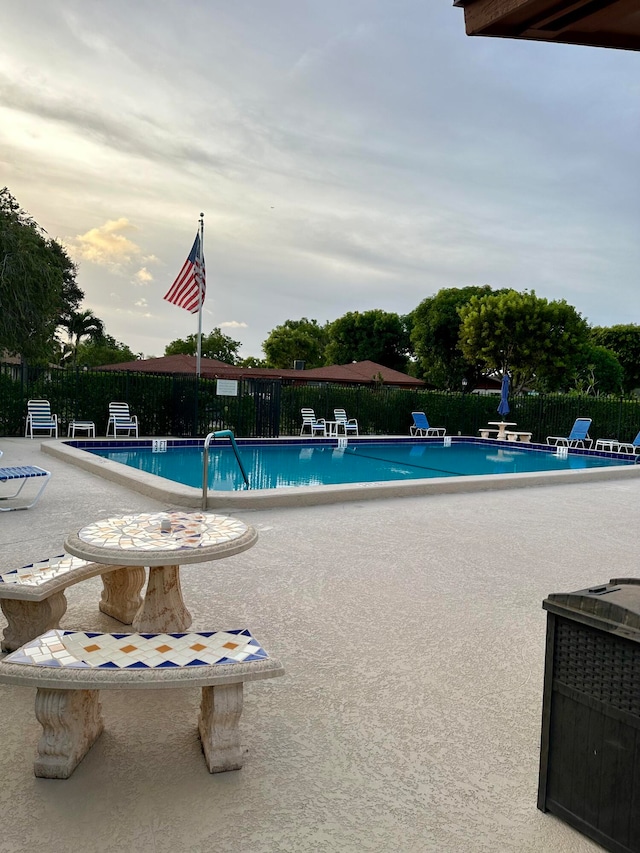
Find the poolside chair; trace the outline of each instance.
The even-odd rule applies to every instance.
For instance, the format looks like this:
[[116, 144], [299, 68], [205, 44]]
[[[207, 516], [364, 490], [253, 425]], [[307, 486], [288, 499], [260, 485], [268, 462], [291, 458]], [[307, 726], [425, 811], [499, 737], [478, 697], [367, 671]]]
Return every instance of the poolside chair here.
[[342, 428], [345, 434], [354, 433], [352, 434], [359, 435], [358, 421], [354, 418], [348, 419], [347, 417], [345, 409], [334, 409], [334, 419], [338, 428]]
[[316, 417], [313, 409], [309, 408], [301, 408], [302, 424], [300, 435], [302, 435], [307, 427], [311, 436], [314, 436], [317, 432], [324, 436], [326, 433], [326, 428], [325, 419], [316, 419]]
[[631, 443], [626, 443], [622, 442], [618, 443], [617, 452], [623, 453], [636, 454], [634, 455], [640, 454], [640, 430]]
[[[49, 480], [51, 473], [36, 466], [27, 466], [0, 467], [0, 484], [4, 484], [10, 481], [16, 481], [19, 485], [18, 489], [14, 493], [7, 495], [0, 495], [0, 511], [8, 511], [26, 509], [33, 507], [37, 502], [42, 494]], [[30, 502], [20, 504], [13, 506], [3, 506], [1, 502], [13, 500], [19, 496], [27, 481], [34, 479], [40, 479], [40, 488]]]
[[424, 412], [412, 412], [413, 424], [410, 428], [410, 435], [415, 436], [444, 436], [446, 433], [446, 428], [442, 427], [431, 427]]
[[25, 431], [25, 437], [29, 437], [33, 439], [35, 430], [45, 430], [49, 433], [49, 437], [58, 437], [58, 418], [56, 414], [52, 415], [49, 400], [28, 400], [27, 405], [27, 413]]
[[118, 436], [118, 431], [126, 431], [130, 437], [132, 430], [137, 438], [139, 428], [137, 415], [131, 415], [129, 411], [129, 404], [121, 402], [109, 402], [109, 416], [106, 433], [108, 437], [112, 428], [114, 438]]
[[587, 434], [592, 422], [592, 418], [576, 418], [569, 436], [547, 436], [547, 443], [556, 446], [579, 447], [590, 449], [593, 442]]
[[625, 453], [635, 455], [640, 454], [640, 431], [638, 433], [631, 443], [627, 443], [612, 439], [599, 439], [596, 443], [595, 449], [609, 450], [612, 452]]

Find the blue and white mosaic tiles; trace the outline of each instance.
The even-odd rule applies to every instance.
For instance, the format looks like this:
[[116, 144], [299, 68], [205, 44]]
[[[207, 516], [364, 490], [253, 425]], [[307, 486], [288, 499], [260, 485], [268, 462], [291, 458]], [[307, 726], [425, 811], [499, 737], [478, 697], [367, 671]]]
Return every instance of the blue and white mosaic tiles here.
[[87, 561], [68, 555], [60, 555], [7, 572], [0, 574], [0, 583], [9, 584], [22, 584], [30, 586], [38, 586], [56, 577], [66, 574], [72, 570], [87, 565]]
[[48, 667], [79, 668], [146, 669], [205, 666], [262, 660], [269, 656], [247, 629], [193, 633], [122, 634], [68, 631], [55, 629], [37, 638], [7, 656], [3, 662]]
[[191, 549], [226, 543], [238, 538], [248, 531], [247, 525], [236, 519], [211, 513], [174, 511], [174, 512], [141, 513], [134, 515], [110, 518], [90, 524], [78, 533], [79, 538], [90, 545], [128, 550], [158, 550], [177, 551], [183, 549]]

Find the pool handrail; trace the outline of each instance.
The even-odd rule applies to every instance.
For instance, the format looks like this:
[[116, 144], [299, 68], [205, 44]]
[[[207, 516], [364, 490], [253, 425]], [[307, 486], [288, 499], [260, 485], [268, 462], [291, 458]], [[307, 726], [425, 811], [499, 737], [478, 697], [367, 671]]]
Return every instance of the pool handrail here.
[[208, 481], [208, 460], [209, 448], [211, 441], [217, 438], [229, 438], [246, 486], [246, 488], [250, 488], [247, 474], [242, 462], [234, 435], [231, 430], [226, 429], [209, 433], [205, 439], [203, 449], [203, 469], [202, 492], [202, 509], [207, 509]]

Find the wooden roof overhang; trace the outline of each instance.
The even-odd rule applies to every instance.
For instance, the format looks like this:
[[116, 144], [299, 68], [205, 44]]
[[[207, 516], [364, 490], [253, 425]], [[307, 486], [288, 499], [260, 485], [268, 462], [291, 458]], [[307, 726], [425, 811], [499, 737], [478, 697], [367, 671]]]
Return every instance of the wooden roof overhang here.
[[466, 34], [512, 38], [632, 50], [640, 50], [640, 2], [636, 0], [454, 0], [453, 5], [464, 9]]

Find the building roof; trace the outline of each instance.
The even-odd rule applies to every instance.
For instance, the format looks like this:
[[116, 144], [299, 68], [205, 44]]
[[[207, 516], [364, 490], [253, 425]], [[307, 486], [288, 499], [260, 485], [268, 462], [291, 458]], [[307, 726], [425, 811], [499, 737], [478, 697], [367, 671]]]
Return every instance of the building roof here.
[[640, 50], [640, 14], [637, 0], [454, 0], [454, 6], [463, 7], [467, 35], [478, 35], [513, 38], [634, 50]]
[[[314, 382], [332, 382], [344, 384], [374, 384], [379, 383], [409, 388], [421, 388], [426, 386], [423, 381], [371, 361], [366, 361], [342, 365], [327, 366], [308, 370], [265, 368], [254, 368], [234, 366], [215, 359], [201, 358], [201, 377], [208, 378], [243, 379], [251, 378], [291, 380], [299, 383]], [[162, 357], [137, 360], [100, 366], [96, 370], [156, 373], [183, 373], [196, 374], [196, 356], [172, 355]]]
[[345, 383], [366, 384], [372, 384], [381, 383], [387, 385], [394, 385], [406, 387], [424, 387], [425, 383], [421, 380], [371, 361], [366, 360], [359, 362], [353, 362], [348, 364], [327, 366], [305, 370], [304, 373], [306, 377], [315, 381], [329, 381]]

